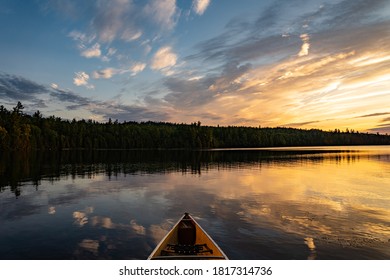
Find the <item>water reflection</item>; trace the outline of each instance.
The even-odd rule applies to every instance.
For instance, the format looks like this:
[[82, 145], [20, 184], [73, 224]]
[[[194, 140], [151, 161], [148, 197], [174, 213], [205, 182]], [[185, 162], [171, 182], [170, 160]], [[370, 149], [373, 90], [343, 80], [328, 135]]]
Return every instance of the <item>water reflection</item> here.
[[185, 210], [191, 212], [220, 245], [231, 259], [390, 259], [390, 149], [356, 148], [338, 148], [330, 149], [246, 150], [194, 152], [178, 151], [107, 151], [74, 153], [29, 155], [25, 157], [13, 155], [4, 156], [0, 162], [1, 206], [0, 259], [145, 259], [150, 252]]

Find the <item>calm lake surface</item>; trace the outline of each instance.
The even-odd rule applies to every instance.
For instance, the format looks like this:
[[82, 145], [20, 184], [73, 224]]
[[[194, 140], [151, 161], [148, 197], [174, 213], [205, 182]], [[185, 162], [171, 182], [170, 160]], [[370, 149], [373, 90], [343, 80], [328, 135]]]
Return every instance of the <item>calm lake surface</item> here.
[[390, 146], [360, 146], [356, 147], [327, 147], [193, 151], [113, 151], [42, 153], [28, 155], [14, 154], [0, 154], [0, 259], [146, 259], [156, 245], [184, 212], [190, 212], [214, 239], [231, 259], [390, 259]]

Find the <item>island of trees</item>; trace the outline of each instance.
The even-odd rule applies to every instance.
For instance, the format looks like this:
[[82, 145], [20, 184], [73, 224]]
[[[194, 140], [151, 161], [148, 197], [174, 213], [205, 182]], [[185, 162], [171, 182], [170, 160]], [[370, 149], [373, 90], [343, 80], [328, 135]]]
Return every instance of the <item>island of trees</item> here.
[[76, 149], [192, 149], [227, 148], [272, 147], [301, 146], [363, 145], [390, 145], [390, 136], [381, 134], [361, 133], [351, 130], [341, 131], [337, 129], [333, 131], [324, 131], [316, 129], [309, 130], [279, 127], [275, 128], [233, 126], [203, 126], [200, 122], [189, 124], [181, 124], [161, 122], [137, 122], [131, 121], [121, 122], [109, 120], [105, 123], [98, 122], [91, 120], [66, 120], [55, 116], [45, 117], [38, 111], [31, 115], [23, 113], [23, 104], [19, 103], [11, 110], [7, 110], [2, 104], [0, 108], [0, 150], [4, 151], [13, 150], [53, 150]]

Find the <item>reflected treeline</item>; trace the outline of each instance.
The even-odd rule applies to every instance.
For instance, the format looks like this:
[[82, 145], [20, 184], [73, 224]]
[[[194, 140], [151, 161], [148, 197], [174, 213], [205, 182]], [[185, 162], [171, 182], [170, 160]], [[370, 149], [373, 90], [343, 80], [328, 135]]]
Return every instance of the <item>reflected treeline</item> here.
[[[283, 165], [296, 164], [300, 162], [320, 163], [326, 160], [355, 162], [363, 155], [357, 151], [342, 151], [336, 150], [298, 150], [293, 151], [283, 150], [211, 150], [207, 151], [171, 150], [93, 150], [50, 152], [35, 151], [22, 153], [14, 152], [0, 153], [0, 192], [8, 188], [17, 196], [21, 194], [20, 187], [26, 183], [39, 187], [41, 180], [56, 181], [63, 177], [82, 178], [86, 177], [90, 178], [101, 173], [109, 178], [124, 174], [137, 174], [141, 173], [150, 174], [156, 173], [179, 172], [197, 174], [215, 169], [241, 168], [271, 164]], [[370, 155], [380, 160], [390, 161], [390, 155]]]

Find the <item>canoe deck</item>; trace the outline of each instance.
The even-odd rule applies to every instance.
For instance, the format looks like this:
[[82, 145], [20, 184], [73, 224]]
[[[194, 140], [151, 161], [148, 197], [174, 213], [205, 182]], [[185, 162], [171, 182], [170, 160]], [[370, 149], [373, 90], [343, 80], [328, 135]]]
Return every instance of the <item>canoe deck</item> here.
[[214, 241], [201, 227], [188, 213], [185, 213], [183, 217], [178, 221], [172, 229], [162, 240], [148, 258], [149, 259], [229, 259]]

